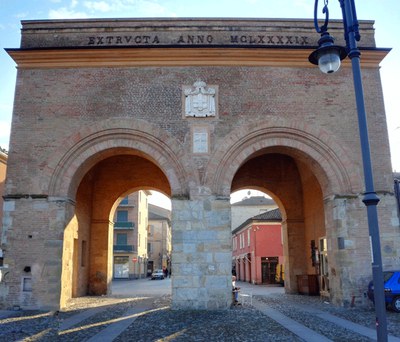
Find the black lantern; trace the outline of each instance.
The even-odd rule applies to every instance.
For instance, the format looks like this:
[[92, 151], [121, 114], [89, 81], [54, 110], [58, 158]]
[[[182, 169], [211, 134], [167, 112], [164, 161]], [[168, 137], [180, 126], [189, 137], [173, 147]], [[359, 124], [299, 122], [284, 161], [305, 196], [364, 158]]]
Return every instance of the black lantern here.
[[322, 33], [319, 42], [318, 40], [319, 48], [310, 54], [309, 59], [310, 62], [319, 66], [319, 69], [324, 73], [331, 73], [335, 72], [340, 68], [341, 62], [347, 55], [345, 48], [340, 46], [334, 45], [334, 38], [327, 32]]
[[312, 52], [309, 57], [309, 61], [313, 64], [318, 65], [320, 69], [323, 73], [331, 73], [335, 72], [339, 69], [341, 64], [341, 60], [347, 57], [347, 53], [345, 48], [340, 46], [334, 45], [334, 38], [328, 33], [327, 29], [329, 18], [328, 2], [329, 1], [325, 0], [325, 4], [323, 8], [323, 13], [325, 13], [325, 23], [320, 28], [318, 25], [317, 13], [318, 5], [318, 0], [316, 0], [315, 4], [314, 13], [314, 24], [317, 32], [321, 34], [321, 37], [318, 42], [319, 48]]

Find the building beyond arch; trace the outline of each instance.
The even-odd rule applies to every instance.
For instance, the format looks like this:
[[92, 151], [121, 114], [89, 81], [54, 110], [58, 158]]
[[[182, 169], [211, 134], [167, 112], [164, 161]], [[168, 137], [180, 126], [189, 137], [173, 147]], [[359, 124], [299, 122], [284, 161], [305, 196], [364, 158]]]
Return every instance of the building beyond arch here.
[[[285, 261], [285, 285], [287, 293], [298, 291], [297, 276], [320, 273], [320, 290], [336, 304], [364, 303], [363, 293], [371, 276], [369, 241], [366, 213], [362, 200], [363, 187], [360, 149], [351, 71], [346, 60], [341, 71], [327, 77], [308, 63], [307, 57], [318, 43], [311, 20], [233, 19], [95, 19], [81, 20], [22, 21], [21, 48], [6, 50], [18, 65], [18, 72], [5, 191], [2, 247], [9, 274], [0, 284], [0, 301], [3, 307], [18, 305], [25, 308], [58, 308], [68, 305], [69, 298], [89, 294], [109, 294], [112, 271], [112, 214], [118, 200], [133, 190], [157, 190], [172, 198], [172, 305], [174, 309], [226, 309], [231, 303], [231, 264], [232, 256], [229, 194], [237, 189], [252, 188], [269, 193], [281, 210]], [[360, 21], [362, 64], [367, 109], [376, 189], [381, 198], [379, 212], [384, 267], [400, 267], [400, 241], [386, 124], [378, 66], [389, 50], [375, 47], [373, 21]], [[333, 20], [330, 31], [342, 44], [342, 23]], [[323, 266], [316, 267], [315, 248], [319, 248]]]

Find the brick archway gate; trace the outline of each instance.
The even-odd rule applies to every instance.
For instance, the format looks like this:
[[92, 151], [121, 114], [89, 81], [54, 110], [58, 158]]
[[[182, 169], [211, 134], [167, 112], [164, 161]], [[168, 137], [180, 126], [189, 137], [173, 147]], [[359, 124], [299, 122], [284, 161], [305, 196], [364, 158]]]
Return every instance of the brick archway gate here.
[[[347, 292], [356, 285], [348, 281], [349, 288], [343, 287], [342, 268], [348, 268], [354, 255], [354, 251], [348, 256], [349, 260], [343, 261], [345, 253], [337, 261], [338, 253], [337, 240], [344, 231], [338, 227], [345, 225], [338, 218], [334, 218], [331, 208], [339, 206], [344, 198], [355, 198], [354, 189], [361, 187], [361, 181], [357, 174], [351, 174], [348, 170], [354, 170], [358, 167], [349, 168], [345, 166], [352, 164], [347, 152], [326, 130], [310, 125], [289, 123], [281, 118], [253, 125], [244, 125], [226, 140], [234, 142], [231, 146], [225, 146], [223, 150], [216, 151], [215, 158], [222, 161], [218, 166], [210, 170], [208, 179], [221, 193], [230, 192], [246, 188], [255, 188], [271, 195], [279, 206], [283, 216], [282, 227], [285, 261], [285, 287], [287, 292], [297, 293], [298, 289], [297, 275], [320, 275], [318, 266], [311, 258], [311, 242], [318, 248], [321, 237], [327, 239], [329, 248], [328, 256], [330, 269], [336, 271], [324, 280], [330, 284], [325, 294], [338, 303], [352, 294]], [[367, 230], [363, 238], [360, 234], [358, 238], [369, 239]], [[346, 233], [351, 236], [351, 232]]]
[[[7, 277], [0, 285], [0, 296], [3, 307], [16, 304], [26, 307], [59, 307], [68, 297], [86, 292], [105, 293], [109, 279], [108, 257], [106, 251], [109, 216], [113, 203], [125, 193], [138, 188], [157, 189], [171, 196], [173, 235], [173, 307], [179, 309], [226, 309], [231, 303], [231, 243], [229, 194], [233, 190], [252, 185], [266, 189], [275, 194], [286, 214], [289, 266], [288, 291], [295, 291], [295, 275], [309, 271], [307, 266], [289, 259], [307, 260], [307, 253], [295, 254], [301, 249], [307, 249], [313, 227], [326, 232], [330, 254], [330, 284], [335, 302], [345, 305], [354, 295], [360, 302], [371, 272], [366, 216], [361, 200], [362, 192], [360, 151], [350, 69], [345, 61], [341, 71], [330, 76], [330, 82], [307, 62], [307, 57], [317, 43], [312, 21], [298, 20], [167, 19], [163, 20], [106, 19], [94, 20], [23, 21], [21, 49], [6, 50], [19, 65], [5, 193], [2, 245], [5, 263], [9, 269]], [[373, 21], [361, 21], [364, 84], [368, 114], [376, 187], [381, 197], [380, 218], [384, 264], [388, 267], [400, 267], [400, 240], [393, 188], [389, 149], [378, 65], [388, 50], [375, 48]], [[87, 259], [92, 271], [79, 273], [80, 261], [72, 255], [84, 254], [84, 239], [98, 247]], [[330, 31], [336, 37], [342, 37], [341, 23], [333, 21]], [[289, 174], [292, 182], [284, 184], [282, 174]], [[267, 169], [265, 174], [253, 169]]]
[[[90, 127], [81, 129], [78, 133], [79, 137], [86, 136], [73, 143], [66, 141], [63, 148], [66, 152], [54, 170], [50, 183], [49, 197], [56, 200], [59, 207], [65, 206], [65, 217], [59, 218], [51, 224], [65, 226], [63, 239], [60, 305], [64, 306], [70, 298], [89, 294], [94, 295], [101, 295], [109, 293], [112, 276], [112, 237], [113, 231], [112, 216], [118, 199], [122, 199], [125, 194], [142, 189], [155, 189], [171, 196], [178, 196], [187, 192], [185, 186], [188, 182], [181, 163], [184, 159], [178, 160], [177, 156], [182, 154], [176, 141], [166, 133], [144, 122], [118, 120], [118, 123], [107, 120]], [[63, 155], [59, 150], [55, 155]], [[48, 165], [54, 165], [51, 159]]]
[[[166, 132], [145, 122], [121, 119], [117, 121], [105, 120], [88, 127], [82, 127], [74, 136], [65, 140], [46, 162], [47, 167], [42, 176], [49, 179], [49, 196], [34, 197], [28, 198], [22, 205], [25, 211], [32, 212], [30, 218], [35, 225], [32, 229], [39, 230], [38, 224], [47, 222], [48, 228], [42, 233], [46, 242], [38, 250], [30, 249], [36, 256], [34, 260], [19, 258], [21, 264], [29, 264], [31, 268], [29, 275], [34, 285], [31, 292], [23, 293], [25, 297], [21, 304], [27, 307], [64, 307], [70, 298], [89, 294], [94, 295], [103, 295], [109, 293], [112, 276], [112, 236], [113, 232], [112, 215], [116, 202], [128, 193], [142, 189], [155, 189], [167, 195], [187, 198], [188, 184], [197, 182], [195, 173], [185, 174], [189, 162], [183, 154], [179, 143]], [[8, 257], [17, 259], [13, 252], [9, 252]], [[42, 206], [41, 210], [35, 210], [37, 206]], [[17, 291], [20, 284], [17, 281]]]

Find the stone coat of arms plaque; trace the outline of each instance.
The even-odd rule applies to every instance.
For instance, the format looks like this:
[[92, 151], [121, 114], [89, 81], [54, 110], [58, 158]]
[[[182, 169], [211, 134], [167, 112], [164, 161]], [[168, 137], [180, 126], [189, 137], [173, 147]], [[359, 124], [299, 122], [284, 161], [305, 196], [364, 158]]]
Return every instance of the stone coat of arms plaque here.
[[184, 98], [184, 110], [185, 116], [190, 117], [208, 117], [216, 115], [216, 88], [212, 87], [208, 87], [206, 83], [202, 81], [197, 81], [191, 86], [183, 86]]

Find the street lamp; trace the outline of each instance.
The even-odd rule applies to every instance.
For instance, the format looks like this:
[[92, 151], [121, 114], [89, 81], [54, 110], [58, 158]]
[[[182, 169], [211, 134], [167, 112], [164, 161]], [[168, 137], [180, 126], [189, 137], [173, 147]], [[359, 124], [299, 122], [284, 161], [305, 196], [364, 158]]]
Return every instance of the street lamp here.
[[316, 30], [321, 36], [318, 49], [310, 54], [309, 61], [313, 64], [318, 64], [322, 72], [327, 73], [332, 73], [338, 70], [340, 66], [340, 61], [347, 56], [351, 59], [357, 110], [359, 130], [363, 165], [365, 186], [365, 191], [363, 201], [367, 208], [368, 224], [372, 250], [372, 268], [374, 288], [374, 300], [376, 316], [376, 320], [377, 338], [379, 342], [383, 341], [387, 341], [387, 326], [383, 275], [377, 207], [379, 200], [374, 188], [373, 176], [369, 142], [363, 90], [361, 77], [360, 56], [360, 51], [357, 46], [357, 42], [360, 38], [354, 0], [339, 0], [342, 11], [344, 30], [344, 36], [346, 43], [346, 48], [334, 45], [334, 40], [328, 33], [327, 28], [329, 19], [328, 0], [324, 0], [323, 12], [325, 16], [324, 24], [320, 27], [318, 25], [317, 13], [318, 7], [318, 0], [315, 0], [314, 15], [314, 23]]

